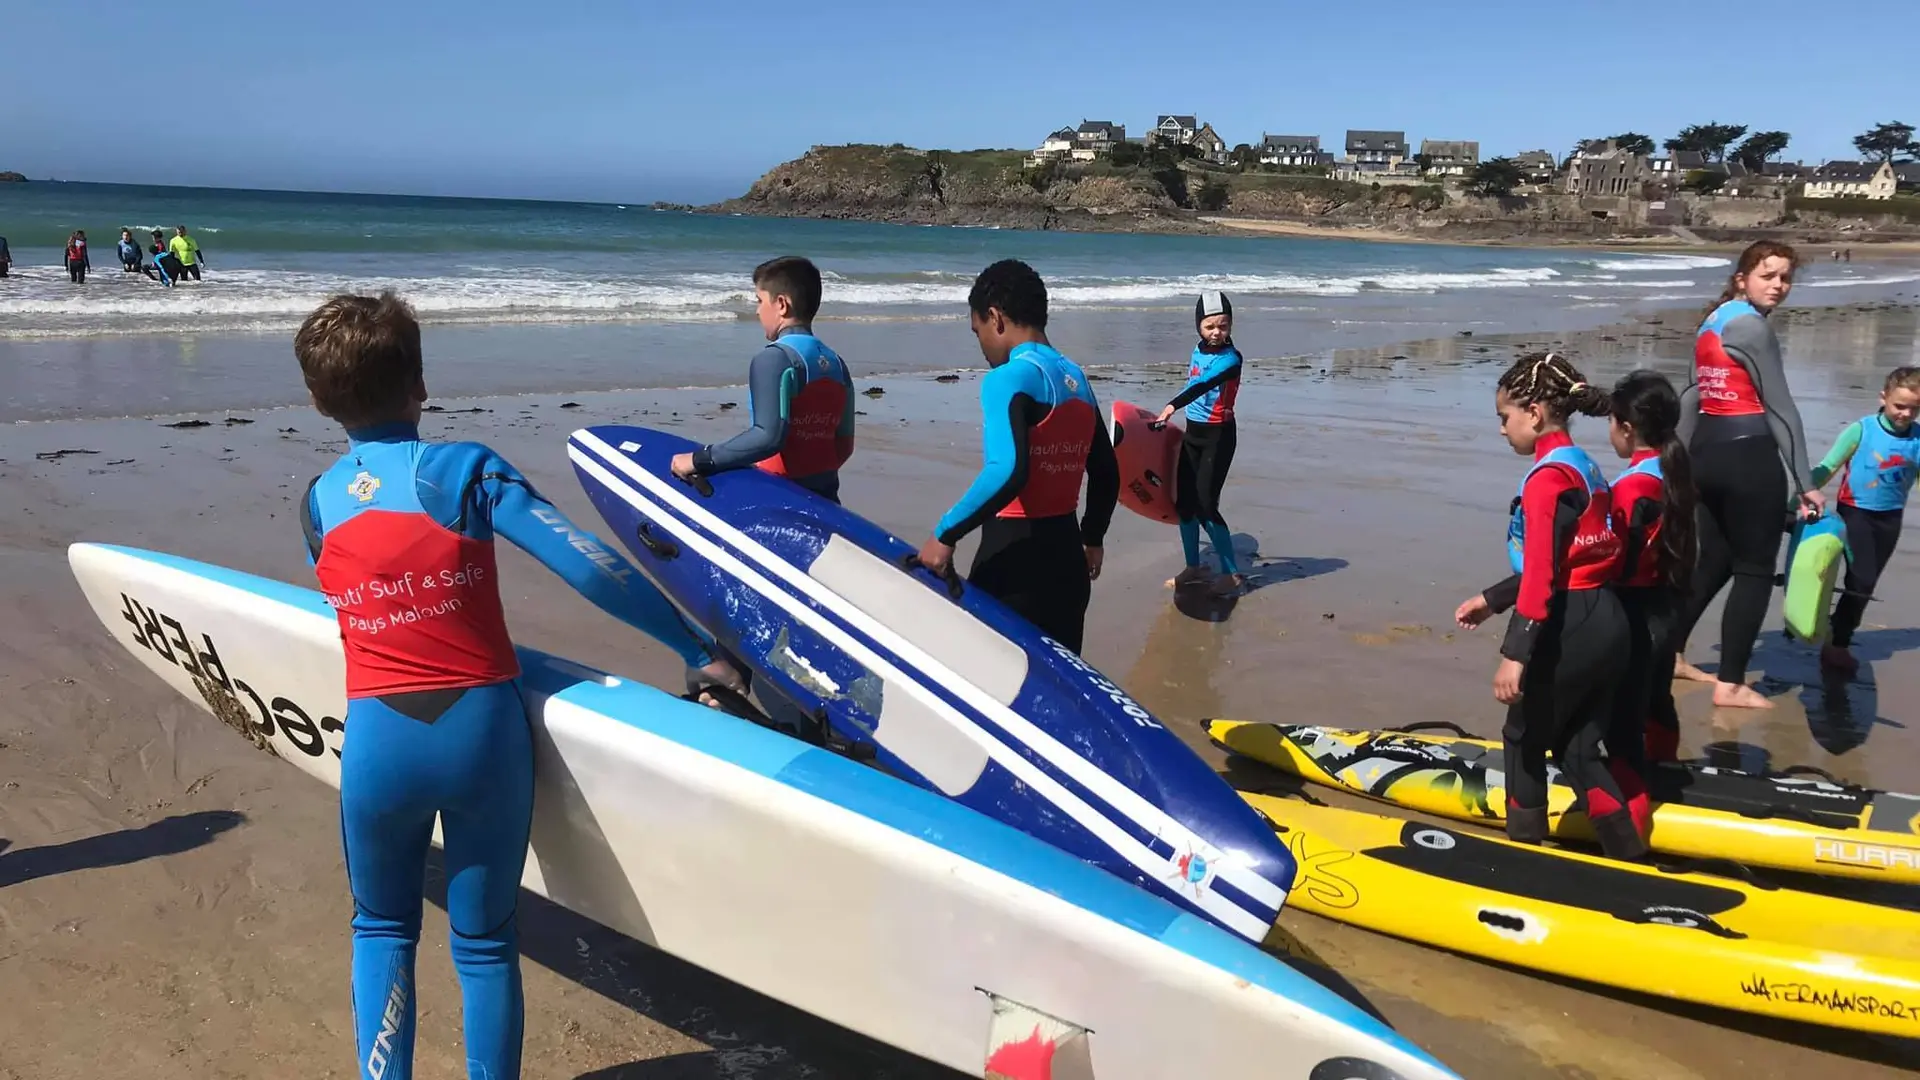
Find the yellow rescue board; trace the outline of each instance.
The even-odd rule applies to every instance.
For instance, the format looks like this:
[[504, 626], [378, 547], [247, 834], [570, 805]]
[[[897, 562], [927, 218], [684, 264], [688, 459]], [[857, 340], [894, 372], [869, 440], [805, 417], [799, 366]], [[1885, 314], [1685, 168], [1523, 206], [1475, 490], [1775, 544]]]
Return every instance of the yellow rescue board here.
[[1898, 1036], [1920, 1036], [1920, 914], [1694, 873], [1674, 873], [1379, 815], [1242, 792], [1243, 797], [1270, 820], [1299, 863], [1287, 906], [1411, 941], [1563, 977], [1755, 1014]]
[[[1920, 798], [1841, 784], [1818, 775], [1758, 775], [1683, 763], [1657, 766], [1653, 780], [1653, 823], [1649, 844], [1658, 853], [1697, 859], [1730, 859], [1747, 865], [1839, 877], [1920, 885]], [[1307, 781], [1379, 799], [1436, 816], [1496, 825], [1504, 824], [1505, 794], [1500, 743], [1476, 738], [1388, 730], [1374, 731], [1216, 719], [1205, 722], [1210, 739], [1221, 747]], [[1590, 842], [1594, 836], [1585, 815], [1574, 808], [1574, 791], [1552, 772], [1548, 813], [1553, 836]]]

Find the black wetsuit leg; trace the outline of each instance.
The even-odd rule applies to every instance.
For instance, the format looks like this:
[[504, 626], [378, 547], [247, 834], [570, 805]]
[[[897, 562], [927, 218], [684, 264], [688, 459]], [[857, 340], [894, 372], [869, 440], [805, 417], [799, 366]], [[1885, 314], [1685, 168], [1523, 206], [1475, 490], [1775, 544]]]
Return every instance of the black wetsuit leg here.
[[67, 265], [71, 283], [84, 283], [86, 269], [85, 263], [79, 260], [69, 260]]
[[1176, 509], [1182, 518], [1225, 527], [1226, 523], [1220, 512], [1220, 499], [1237, 447], [1237, 427], [1233, 420], [1217, 424], [1190, 422], [1184, 432], [1179, 466], [1181, 471], [1176, 493]]
[[1903, 510], [1875, 511], [1840, 503], [1837, 510], [1845, 525], [1850, 556], [1844, 579], [1844, 592], [1835, 604], [1831, 620], [1831, 638], [1834, 645], [1843, 648], [1849, 647], [1880, 576], [1893, 553], [1903, 525]]
[[1079, 525], [1074, 514], [1043, 518], [991, 518], [982, 525], [979, 544], [967, 582], [993, 596], [1049, 636], [1077, 654], [1082, 648], [1085, 618], [1092, 591]]
[[1772, 438], [1757, 436], [1723, 441], [1697, 441], [1692, 453], [1698, 499], [1699, 560], [1692, 594], [1674, 640], [1684, 642], [1722, 585], [1732, 582], [1722, 619], [1720, 682], [1744, 685], [1751, 654], [1769, 605], [1788, 509], [1787, 477]]
[[1556, 595], [1523, 679], [1521, 699], [1509, 707], [1504, 733], [1509, 835], [1518, 841], [1537, 842], [1544, 838], [1548, 797], [1546, 755], [1550, 750], [1563, 777], [1578, 792], [1606, 852], [1618, 858], [1638, 858], [1645, 850], [1628, 810], [1629, 796], [1609, 769], [1601, 748], [1614, 717], [1614, 694], [1626, 675], [1631, 644], [1628, 623], [1619, 601], [1610, 588], [1576, 590]]

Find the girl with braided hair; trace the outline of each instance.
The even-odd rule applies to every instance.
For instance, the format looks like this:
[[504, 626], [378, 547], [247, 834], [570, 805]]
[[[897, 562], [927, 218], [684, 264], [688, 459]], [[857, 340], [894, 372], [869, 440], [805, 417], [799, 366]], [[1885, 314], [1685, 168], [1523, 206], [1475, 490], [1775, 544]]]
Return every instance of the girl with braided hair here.
[[1634, 861], [1647, 855], [1646, 844], [1628, 807], [1646, 795], [1629, 769], [1626, 791], [1601, 753], [1617, 685], [1627, 676], [1631, 633], [1622, 606], [1610, 586], [1621, 570], [1622, 544], [1613, 527], [1611, 490], [1592, 458], [1573, 443], [1567, 429], [1571, 414], [1608, 415], [1611, 399], [1557, 353], [1533, 353], [1519, 359], [1500, 379], [1495, 399], [1501, 430], [1514, 452], [1534, 458], [1510, 507], [1507, 547], [1512, 576], [1458, 606], [1456, 623], [1470, 630], [1498, 612], [1514, 610], [1501, 649], [1502, 661], [1494, 680], [1494, 697], [1509, 709], [1503, 731], [1509, 838], [1537, 845], [1547, 836], [1547, 753], [1579, 796], [1605, 854]]

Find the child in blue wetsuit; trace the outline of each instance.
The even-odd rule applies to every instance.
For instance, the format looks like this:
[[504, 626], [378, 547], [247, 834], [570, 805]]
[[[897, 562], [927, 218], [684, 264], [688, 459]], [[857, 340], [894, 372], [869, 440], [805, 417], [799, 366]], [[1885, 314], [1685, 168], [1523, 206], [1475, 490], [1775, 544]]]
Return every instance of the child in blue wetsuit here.
[[469, 1077], [501, 1080], [519, 1077], [523, 1008], [514, 919], [533, 803], [533, 746], [499, 593], [493, 538], [500, 534], [539, 559], [602, 609], [660, 640], [717, 683], [739, 680], [637, 570], [543, 499], [512, 465], [482, 444], [424, 442], [417, 427], [425, 397], [419, 327], [406, 304], [391, 294], [333, 297], [310, 315], [295, 336], [295, 350], [315, 407], [345, 427], [350, 445], [341, 459], [309, 485], [300, 514], [318, 581], [337, 615], [346, 654], [346, 732], [341, 762], [342, 833], [353, 906], [352, 995], [358, 1054], [355, 1075], [366, 1080], [404, 1080], [411, 1075], [415, 1015], [414, 964], [421, 923], [424, 862], [437, 813], [443, 828], [452, 959], [462, 983]]
[[1920, 368], [1908, 366], [1894, 369], [1884, 382], [1879, 411], [1845, 427], [1827, 455], [1811, 472], [1814, 485], [1822, 488], [1835, 474], [1842, 477], [1836, 509], [1845, 526], [1849, 555], [1842, 591], [1831, 614], [1831, 641], [1822, 647], [1821, 660], [1824, 667], [1851, 674], [1859, 665], [1850, 650], [1853, 635], [1902, 531], [1904, 508], [1920, 468]]
[[838, 504], [839, 472], [854, 450], [855, 413], [852, 384], [844, 361], [813, 333], [811, 326], [822, 299], [822, 277], [812, 261], [793, 255], [762, 262], [754, 271], [757, 316], [769, 343], [752, 359], [748, 384], [750, 428], [726, 442], [675, 456], [670, 467], [683, 480], [753, 466], [790, 480]]
[[[967, 579], [1076, 655], [1081, 650], [1092, 582], [1102, 570], [1104, 537], [1118, 498], [1119, 470], [1109, 435], [1084, 372], [1047, 342], [1047, 297], [1044, 282], [1030, 266], [1017, 260], [1002, 260], [977, 276], [969, 297], [971, 327], [991, 369], [980, 384], [985, 458], [982, 470], [962, 498], [945, 513], [917, 556], [934, 573], [946, 573], [959, 540], [978, 527], [982, 535]], [[1076, 520], [1083, 478], [1087, 488], [1086, 515]]]
[[1234, 410], [1242, 369], [1242, 357], [1231, 340], [1232, 310], [1230, 301], [1222, 292], [1205, 292], [1196, 303], [1195, 322], [1200, 339], [1191, 356], [1186, 387], [1163, 408], [1158, 419], [1164, 424], [1176, 410], [1184, 409], [1186, 418], [1175, 498], [1186, 568], [1172, 581], [1176, 587], [1197, 582], [1208, 576], [1200, 560], [1199, 533], [1204, 526], [1220, 559], [1222, 572], [1215, 586], [1230, 591], [1244, 584], [1229, 529], [1219, 509], [1219, 500], [1238, 444]]

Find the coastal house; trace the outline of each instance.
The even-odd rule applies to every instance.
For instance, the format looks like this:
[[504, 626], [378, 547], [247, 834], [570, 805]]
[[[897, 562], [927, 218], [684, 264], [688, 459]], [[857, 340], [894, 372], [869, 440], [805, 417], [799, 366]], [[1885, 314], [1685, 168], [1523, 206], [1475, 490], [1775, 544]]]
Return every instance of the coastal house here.
[[1423, 139], [1418, 156], [1425, 160], [1424, 173], [1431, 175], [1463, 176], [1479, 164], [1479, 145], [1477, 141], [1466, 141]]
[[1225, 165], [1228, 161], [1228, 146], [1208, 122], [1202, 125], [1194, 134], [1189, 145], [1195, 149], [1202, 160], [1218, 165]]
[[1349, 129], [1346, 133], [1344, 162], [1352, 167], [1351, 171], [1363, 173], [1396, 171], [1408, 156], [1404, 131], [1355, 130]]
[[1148, 134], [1149, 146], [1170, 148], [1185, 146], [1193, 142], [1200, 126], [1194, 115], [1160, 115]]
[[1125, 127], [1106, 121], [1094, 121], [1084, 120], [1074, 132], [1074, 147], [1071, 153], [1072, 160], [1087, 161], [1108, 155], [1114, 144], [1126, 141]]
[[1259, 161], [1261, 165], [1274, 166], [1305, 167], [1331, 164], [1331, 155], [1321, 151], [1319, 136], [1309, 135], [1268, 135], [1263, 133], [1262, 141], [1259, 148]]
[[1821, 165], [1809, 174], [1803, 192], [1806, 198], [1862, 198], [1880, 200], [1892, 198], [1898, 188], [1894, 166], [1888, 162], [1833, 161]]
[[1054, 161], [1065, 160], [1071, 156], [1076, 145], [1075, 130], [1069, 127], [1063, 127], [1048, 135], [1041, 145], [1028, 156], [1027, 165], [1033, 167]]
[[1525, 183], [1532, 185], [1546, 185], [1551, 183], [1558, 171], [1558, 161], [1552, 153], [1543, 149], [1536, 149], [1523, 152], [1514, 156], [1513, 160], [1523, 173]]
[[1563, 186], [1565, 193], [1578, 196], [1630, 197], [1641, 193], [1644, 184], [1654, 177], [1646, 156], [1629, 152], [1621, 148], [1611, 139], [1586, 145], [1569, 160]]

